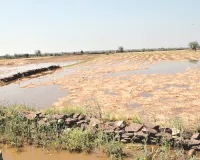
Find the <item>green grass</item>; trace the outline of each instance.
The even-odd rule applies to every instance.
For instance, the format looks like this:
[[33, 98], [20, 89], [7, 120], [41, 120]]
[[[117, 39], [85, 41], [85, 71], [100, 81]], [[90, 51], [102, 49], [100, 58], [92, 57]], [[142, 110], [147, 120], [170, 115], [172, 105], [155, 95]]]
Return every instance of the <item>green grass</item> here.
[[67, 114], [76, 113], [83, 114], [87, 114], [87, 112], [83, 107], [75, 106], [71, 106], [69, 107], [65, 107], [61, 109], [51, 108], [45, 109], [42, 111], [43, 113], [48, 115], [59, 114]]

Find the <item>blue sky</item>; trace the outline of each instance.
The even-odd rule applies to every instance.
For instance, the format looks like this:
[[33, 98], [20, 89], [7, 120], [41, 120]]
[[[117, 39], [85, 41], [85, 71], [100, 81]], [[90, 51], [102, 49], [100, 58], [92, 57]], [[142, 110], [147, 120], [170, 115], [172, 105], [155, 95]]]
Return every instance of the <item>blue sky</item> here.
[[116, 49], [122, 45], [126, 49], [164, 47], [183, 47], [187, 46], [188, 42], [196, 40], [200, 42], [200, 0], [5, 0], [0, 0], [0, 55], [8, 53], [33, 53], [35, 49], [39, 49], [43, 52], [55, 52], [68, 51]]

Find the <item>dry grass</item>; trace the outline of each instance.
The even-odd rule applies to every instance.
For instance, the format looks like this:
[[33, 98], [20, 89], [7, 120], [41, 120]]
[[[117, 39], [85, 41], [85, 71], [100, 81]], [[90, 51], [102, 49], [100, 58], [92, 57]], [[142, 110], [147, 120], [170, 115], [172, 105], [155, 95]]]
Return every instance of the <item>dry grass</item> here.
[[[70, 66], [76, 70], [76, 72], [61, 79], [46, 83], [47, 84], [52, 84], [50, 83], [61, 85], [63, 89], [68, 89], [69, 93], [67, 97], [61, 99], [54, 105], [57, 107], [61, 107], [70, 102], [71, 103], [82, 106], [93, 106], [96, 100], [102, 107], [103, 113], [111, 113], [113, 117], [122, 115], [128, 119], [130, 119], [135, 115], [141, 115], [141, 120], [145, 122], [148, 121], [153, 121], [162, 124], [175, 117], [183, 117], [186, 125], [192, 124], [196, 127], [196, 122], [199, 118], [200, 108], [198, 107], [200, 104], [199, 98], [200, 98], [200, 69], [194, 69], [181, 73], [167, 75], [167, 74], [158, 75], [154, 74], [150, 75], [130, 75], [114, 77], [107, 77], [106, 74], [112, 72], [126, 71], [138, 69], [147, 68], [151, 64], [157, 63], [161, 61], [179, 61], [192, 59], [193, 60], [200, 60], [200, 51], [196, 52], [188, 50], [184, 51], [163, 51], [151, 52], [131, 53], [127, 53], [107, 55], [97, 55], [95, 59], [75, 66]], [[153, 94], [153, 97], [142, 97], [140, 94], [144, 92], [149, 92]], [[133, 104], [139, 103], [141, 107], [132, 107], [129, 105]], [[108, 90], [109, 94], [104, 91]]]

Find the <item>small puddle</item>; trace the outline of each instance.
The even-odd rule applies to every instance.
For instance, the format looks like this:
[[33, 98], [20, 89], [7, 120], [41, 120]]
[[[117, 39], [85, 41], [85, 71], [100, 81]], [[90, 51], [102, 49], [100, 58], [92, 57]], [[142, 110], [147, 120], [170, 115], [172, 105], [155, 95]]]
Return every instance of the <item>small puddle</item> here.
[[70, 153], [66, 151], [55, 152], [55, 150], [53, 153], [51, 152], [48, 153], [47, 151], [40, 149], [42, 148], [37, 148], [29, 146], [30, 147], [23, 148], [25, 149], [21, 152], [16, 152], [16, 149], [3, 147], [2, 151], [4, 160], [106, 160], [110, 159], [108, 158], [102, 153], [91, 154], [77, 153]]
[[120, 95], [117, 93], [109, 91], [111, 90], [106, 89], [105, 91], [104, 89], [104, 94], [115, 96]]
[[174, 74], [183, 72], [190, 68], [200, 66], [200, 62], [199, 61], [195, 61], [195, 64], [193, 61], [189, 60], [190, 61], [166, 61], [160, 62], [156, 64], [150, 65], [148, 69], [140, 70], [136, 70], [120, 72], [107, 73], [106, 76], [116, 76], [127, 75], [144, 74]]
[[172, 87], [179, 88], [183, 88], [188, 89], [189, 87], [189, 85], [185, 85], [175, 84], [169, 84], [167, 85], [163, 88], [168, 88]]
[[141, 107], [141, 104], [137, 103], [132, 103], [127, 105], [129, 106], [127, 107], [137, 108]]
[[153, 97], [153, 94], [148, 92], [142, 92], [140, 95], [140, 96], [148, 98], [149, 97]]

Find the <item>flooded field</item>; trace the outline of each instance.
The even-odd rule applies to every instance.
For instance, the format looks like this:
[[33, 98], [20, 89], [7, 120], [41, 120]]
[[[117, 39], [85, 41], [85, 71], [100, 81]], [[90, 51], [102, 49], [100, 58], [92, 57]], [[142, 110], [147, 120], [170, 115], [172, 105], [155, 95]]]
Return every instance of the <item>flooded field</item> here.
[[[35, 78], [28, 78], [20, 80], [11, 84], [5, 85], [1, 87], [0, 88], [0, 93], [2, 93], [0, 97], [0, 104], [7, 105], [7, 104], [12, 105], [22, 104], [36, 108], [41, 108], [52, 107], [53, 105], [58, 99], [67, 95], [67, 90], [61, 90], [59, 86], [54, 84], [36, 87], [30, 87], [31, 86], [36, 83], [38, 84], [58, 79], [71, 74], [75, 71], [72, 69], [63, 68], [51, 74], [43, 75], [39, 76]], [[68, 62], [46, 63], [32, 64], [28, 65], [11, 67], [0, 67], [1, 70], [8, 71], [6, 75], [7, 76], [14, 74], [18, 72], [22, 72], [33, 69], [37, 69], [43, 67], [47, 67], [52, 65], [56, 65], [65, 66], [77, 63], [79, 61], [73, 61], [72, 62]], [[26, 86], [29, 86], [29, 88], [26, 88]], [[5, 76], [5, 74], [2, 75]], [[44, 95], [49, 95], [47, 96]]]
[[[186, 51], [174, 51], [166, 52], [162, 51], [158, 52], [130, 53], [103, 55], [98, 55], [94, 58], [80, 64], [59, 70], [51, 74], [37, 77], [24, 79], [6, 86], [0, 87], [0, 92], [2, 96], [0, 98], [0, 103], [25, 103], [25, 104], [41, 108], [49, 107], [53, 105], [56, 107], [65, 107], [68, 103], [80, 106], [90, 105], [93, 106], [98, 102], [101, 106], [103, 111], [111, 114], [114, 116], [124, 116], [131, 117], [136, 114], [146, 121], [151, 121], [152, 117], [159, 123], [166, 123], [171, 118], [177, 116], [183, 117], [187, 121], [195, 122], [200, 112], [199, 103], [198, 99], [200, 90], [200, 52]], [[71, 62], [67, 61], [59, 64], [65, 65], [74, 63], [75, 59]], [[37, 63], [37, 66], [45, 65]]]

